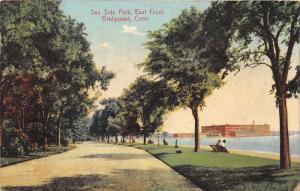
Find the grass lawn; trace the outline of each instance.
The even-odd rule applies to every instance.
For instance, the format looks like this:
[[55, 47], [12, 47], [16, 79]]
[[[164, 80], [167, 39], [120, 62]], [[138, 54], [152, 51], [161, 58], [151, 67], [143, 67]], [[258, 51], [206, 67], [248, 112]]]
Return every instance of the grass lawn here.
[[46, 148], [46, 152], [44, 155], [44, 152], [38, 152], [30, 153], [29, 155], [23, 156], [19, 156], [11, 157], [1, 156], [0, 165], [2, 167], [14, 164], [21, 162], [47, 156], [64, 152], [75, 148], [75, 146], [61, 147], [54, 146], [50, 146]]
[[158, 158], [189, 179], [205, 191], [217, 191], [221, 190], [240, 191], [286, 191], [293, 190], [298, 182], [300, 182], [300, 164], [293, 164], [291, 170], [285, 171], [279, 169], [279, 161], [267, 159], [224, 153], [216, 153], [205, 150], [201, 150], [197, 153], [193, 152], [193, 148], [181, 147], [183, 154], [176, 154], [174, 146], [161, 146], [158, 149], [157, 145], [146, 145], [136, 144], [132, 146], [142, 149], [144, 149]]

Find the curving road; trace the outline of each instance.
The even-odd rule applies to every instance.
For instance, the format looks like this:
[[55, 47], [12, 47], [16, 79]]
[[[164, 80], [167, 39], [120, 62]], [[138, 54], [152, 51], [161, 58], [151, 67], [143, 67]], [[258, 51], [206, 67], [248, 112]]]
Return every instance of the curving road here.
[[97, 143], [78, 144], [76, 149], [60, 154], [21, 163], [6, 167], [0, 169], [0, 182], [2, 190], [13, 191], [45, 191], [49, 190], [58, 191], [99, 191], [118, 190], [122, 191], [131, 190], [136, 190], [140, 191], [145, 190], [161, 190], [165, 191], [190, 190], [200, 191], [201, 190], [162, 162], [152, 156], [145, 151], [129, 147], [117, 145], [112, 145]]

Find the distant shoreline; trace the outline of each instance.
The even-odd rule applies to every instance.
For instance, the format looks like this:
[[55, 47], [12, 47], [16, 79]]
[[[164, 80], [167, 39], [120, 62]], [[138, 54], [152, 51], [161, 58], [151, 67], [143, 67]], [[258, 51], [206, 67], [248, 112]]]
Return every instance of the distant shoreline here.
[[[277, 160], [280, 160], [280, 155], [276, 153], [269, 152], [257, 151], [242, 150], [234, 149], [230, 149], [229, 147], [229, 153], [234, 154], [246, 156], [256, 157], [261, 158]], [[291, 157], [292, 162], [299, 163], [300, 163], [300, 155], [296, 155], [294, 153]], [[209, 150], [213, 150], [208, 146], [206, 146], [200, 145], [200, 149]], [[182, 145], [180, 146], [187, 147], [193, 148], [192, 146], [188, 145]]]
[[[248, 136], [234, 136], [230, 137], [216, 136], [209, 136], [202, 134], [200, 134], [200, 137], [213, 138], [218, 138], [222, 139], [231, 138], [250, 138], [254, 137], [252, 138], [261, 137], [271, 137], [278, 136], [278, 137], [280, 136], [279, 133], [277, 134], [268, 135], [264, 135]], [[170, 136], [165, 138], [192, 138], [195, 136], [193, 135], [193, 136], [180, 137], [176, 137]], [[293, 133], [293, 132], [289, 134], [289, 136], [300, 135], [300, 132]], [[172, 134], [181, 134], [179, 133], [169, 133]]]
[[[229, 153], [239, 155], [245, 156], [249, 156], [261, 158], [277, 160], [280, 160], [280, 156], [279, 153], [268, 152], [264, 151], [246, 150], [235, 149], [227, 148], [229, 149]], [[295, 154], [291, 154], [291, 161], [296, 163], [300, 163], [300, 155]], [[207, 150], [212, 150], [210, 146], [202, 145], [200, 145], [200, 149]], [[179, 147], [187, 147], [192, 148], [194, 147], [190, 145], [180, 144]], [[174, 144], [169, 144], [170, 146], [174, 146]], [[139, 142], [142, 143], [141, 139]], [[163, 145], [162, 143], [161, 141], [161, 145]], [[156, 144], [158, 143], [153, 143]]]

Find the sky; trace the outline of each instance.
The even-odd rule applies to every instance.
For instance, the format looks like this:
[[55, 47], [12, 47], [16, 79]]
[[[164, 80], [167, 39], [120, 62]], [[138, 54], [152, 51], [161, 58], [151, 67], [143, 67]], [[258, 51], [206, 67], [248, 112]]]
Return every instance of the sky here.
[[[61, 7], [65, 14], [85, 24], [88, 41], [91, 43], [91, 50], [94, 56], [94, 61], [98, 68], [105, 66], [117, 75], [111, 82], [109, 89], [102, 93], [101, 98], [113, 97], [117, 97], [121, 95], [124, 88], [126, 88], [139, 76], [144, 73], [135, 66], [143, 62], [147, 56], [148, 52], [143, 44], [147, 41], [147, 32], [159, 29], [163, 24], [168, 22], [173, 18], [178, 16], [183, 10], [194, 6], [204, 10], [209, 6], [209, 1], [197, 1], [180, 0], [171, 1], [169, 0], [161, 1], [156, 0], [140, 1], [95, 0], [85, 1], [83, 0], [62, 0]], [[225, 124], [253, 124], [269, 124], [272, 130], [279, 131], [279, 115], [275, 103], [274, 95], [269, 93], [273, 84], [271, 72], [268, 68], [262, 66], [253, 69], [247, 68], [242, 69], [240, 73], [229, 75], [224, 86], [219, 89], [214, 91], [212, 95], [206, 99], [206, 105], [199, 114], [200, 121], [200, 125]], [[166, 115], [163, 130], [170, 132], [194, 132], [194, 122], [191, 111], [187, 109], [179, 109]], [[289, 130], [300, 130], [300, 101], [292, 98], [288, 103]], [[296, 47], [292, 59], [292, 66], [299, 65], [299, 47]], [[104, 21], [102, 17], [124, 18], [124, 21]]]

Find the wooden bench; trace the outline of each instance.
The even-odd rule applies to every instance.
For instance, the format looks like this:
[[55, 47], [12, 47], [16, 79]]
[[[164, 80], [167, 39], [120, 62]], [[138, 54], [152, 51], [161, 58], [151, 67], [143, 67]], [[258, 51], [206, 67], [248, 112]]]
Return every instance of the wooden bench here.
[[225, 147], [216, 145], [210, 145], [210, 146], [213, 150], [215, 152], [228, 152], [228, 151]]

